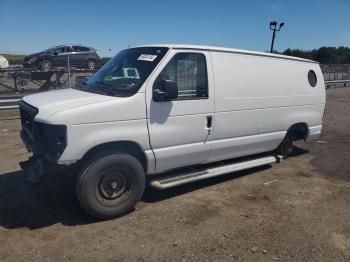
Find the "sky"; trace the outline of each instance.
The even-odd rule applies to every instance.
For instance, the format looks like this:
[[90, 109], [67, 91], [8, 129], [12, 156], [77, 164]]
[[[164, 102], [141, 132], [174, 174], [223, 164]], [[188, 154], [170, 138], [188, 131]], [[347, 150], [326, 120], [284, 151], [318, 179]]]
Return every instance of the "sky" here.
[[119, 51], [129, 46], [163, 43], [212, 45], [260, 51], [266, 51], [270, 49], [272, 32], [269, 28], [270, 21], [284, 22], [285, 26], [277, 34], [275, 45], [275, 50], [282, 51], [289, 48], [309, 50], [323, 46], [350, 46], [350, 0], [247, 0], [243, 1], [215, 0], [159, 0], [87, 1], [62, 0], [58, 1], [46, 0], [0, 0], [0, 53], [27, 54], [40, 51], [59, 44], [80, 44], [96, 48], [102, 56], [113, 56]]

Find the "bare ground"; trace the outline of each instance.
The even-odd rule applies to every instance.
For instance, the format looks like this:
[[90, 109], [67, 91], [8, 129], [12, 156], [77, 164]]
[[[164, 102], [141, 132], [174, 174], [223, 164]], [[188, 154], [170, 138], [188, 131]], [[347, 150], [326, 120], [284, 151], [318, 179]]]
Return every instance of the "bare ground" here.
[[159, 192], [148, 189], [135, 211], [121, 218], [107, 221], [97, 221], [90, 218], [80, 209], [74, 194], [74, 179], [63, 176], [51, 176], [38, 187], [34, 188], [27, 185], [17, 163], [28, 156], [18, 136], [20, 126], [17, 111], [0, 111], [0, 261], [60, 261], [64, 260], [85, 261], [286, 261], [350, 261], [350, 88], [327, 90], [327, 104], [322, 137], [316, 142], [299, 144], [295, 156], [272, 166], [231, 174], [218, 178]]

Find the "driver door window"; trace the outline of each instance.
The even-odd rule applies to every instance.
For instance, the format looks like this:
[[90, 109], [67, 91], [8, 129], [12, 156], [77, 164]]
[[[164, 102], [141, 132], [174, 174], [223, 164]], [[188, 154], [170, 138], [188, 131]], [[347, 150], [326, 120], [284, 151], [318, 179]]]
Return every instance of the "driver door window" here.
[[205, 56], [203, 54], [193, 53], [180, 53], [175, 55], [172, 59], [159, 75], [156, 81], [169, 80], [176, 81], [178, 90], [178, 98], [175, 100], [196, 99], [203, 99], [208, 98], [208, 87], [207, 72]]
[[72, 53], [73, 51], [72, 47], [70, 46], [66, 46], [65, 49], [65, 53]]
[[63, 47], [59, 47], [52, 50], [52, 52], [53, 54], [57, 54], [58, 55], [64, 52], [65, 48]]

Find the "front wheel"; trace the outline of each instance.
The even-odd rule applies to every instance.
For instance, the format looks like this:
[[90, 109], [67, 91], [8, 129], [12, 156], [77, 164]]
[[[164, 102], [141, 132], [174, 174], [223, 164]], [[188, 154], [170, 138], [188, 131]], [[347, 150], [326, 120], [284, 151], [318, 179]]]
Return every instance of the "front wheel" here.
[[142, 196], [145, 188], [145, 172], [140, 162], [134, 157], [128, 154], [116, 153], [97, 156], [84, 166], [77, 180], [76, 190], [78, 199], [82, 207], [91, 215], [95, 217], [104, 219], [109, 218], [118, 217], [132, 211], [135, 206]]
[[87, 61], [87, 65], [88, 69], [92, 70], [96, 68], [96, 61], [91, 59]]
[[45, 71], [50, 71], [52, 69], [53, 65], [51, 60], [45, 59], [41, 61], [40, 64], [40, 68]]

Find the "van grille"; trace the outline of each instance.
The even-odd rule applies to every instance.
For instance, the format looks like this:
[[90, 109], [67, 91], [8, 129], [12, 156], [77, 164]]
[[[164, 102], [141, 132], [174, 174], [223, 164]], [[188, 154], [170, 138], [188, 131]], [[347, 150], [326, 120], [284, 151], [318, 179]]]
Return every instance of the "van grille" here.
[[33, 128], [34, 118], [35, 116], [38, 112], [37, 108], [31, 106], [23, 101], [20, 101], [19, 104], [20, 108], [20, 112], [22, 129], [29, 137], [33, 139]]

